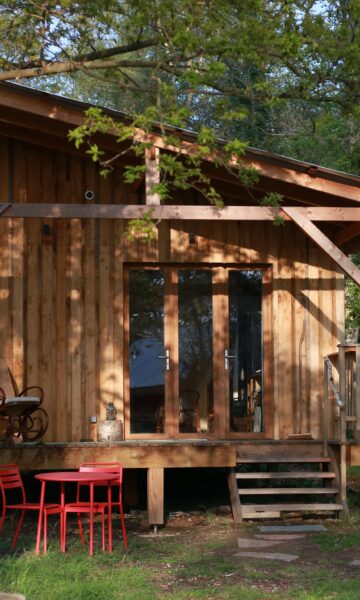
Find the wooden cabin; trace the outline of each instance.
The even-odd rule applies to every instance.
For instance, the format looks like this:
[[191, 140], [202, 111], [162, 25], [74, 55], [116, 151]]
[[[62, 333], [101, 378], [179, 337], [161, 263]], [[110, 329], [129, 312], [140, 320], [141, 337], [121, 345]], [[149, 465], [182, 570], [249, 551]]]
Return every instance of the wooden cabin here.
[[[360, 345], [344, 343], [344, 272], [360, 284], [360, 273], [345, 255], [360, 248], [360, 178], [250, 148], [243, 160], [259, 170], [259, 180], [250, 191], [229, 173], [206, 161], [203, 167], [226, 202], [224, 210], [211, 207], [194, 191], [176, 193], [168, 205], [160, 206], [149, 190], [157, 158], [149, 155], [145, 180], [131, 185], [123, 183], [123, 164], [118, 161], [113, 172], [104, 180], [84, 150], [76, 150], [67, 139], [68, 131], [82, 122], [85, 104], [16, 85], [0, 84], [0, 349], [19, 387], [39, 384], [44, 390], [44, 406], [49, 416], [49, 428], [40, 440], [19, 439], [2, 443], [2, 462], [16, 462], [24, 469], [38, 470], [75, 468], [84, 460], [120, 460], [127, 469], [147, 469], [149, 522], [155, 526], [164, 522], [164, 471], [174, 468], [228, 468], [229, 487], [235, 520], [248, 516], [279, 516], [284, 510], [338, 511], [346, 504], [346, 464], [360, 464]], [[143, 240], [129, 241], [124, 234], [128, 220], [144, 214], [150, 203], [158, 223], [156, 240], [144, 245]], [[109, 401], [114, 403], [117, 419], [123, 423], [121, 439], [96, 440], [98, 427], [105, 420]], [[263, 487], [307, 476], [315, 480], [314, 502], [297, 500], [295, 487]], [[284, 226], [274, 227], [275, 209], [259, 206], [258, 201], [268, 190], [282, 193]], [[111, 134], [98, 139], [108, 153], [118, 149]], [[152, 137], [157, 152], [170, 151], [156, 132]], [[189, 133], [184, 133], [184, 152], [194, 141]], [[261, 488], [250, 487], [261, 478]]]

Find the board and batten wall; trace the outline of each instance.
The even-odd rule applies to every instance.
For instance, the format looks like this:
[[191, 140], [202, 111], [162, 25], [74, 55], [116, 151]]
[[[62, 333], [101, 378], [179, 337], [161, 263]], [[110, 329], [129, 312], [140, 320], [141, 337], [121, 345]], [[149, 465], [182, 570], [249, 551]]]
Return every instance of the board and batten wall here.
[[[129, 242], [124, 236], [125, 222], [112, 220], [18, 219], [0, 218], [0, 348], [20, 387], [39, 384], [45, 391], [44, 406], [49, 413], [50, 425], [43, 441], [76, 441], [88, 437], [90, 416], [104, 419], [107, 401], [114, 400], [120, 419], [123, 412], [123, 281], [124, 263], [139, 262], [263, 265], [271, 265], [271, 328], [272, 367], [270, 375], [273, 394], [273, 438], [282, 440], [292, 433], [309, 432], [316, 438], [321, 437], [322, 373], [322, 356], [336, 350], [336, 344], [343, 341], [344, 302], [343, 278], [329, 258], [290, 223], [278, 228], [269, 222], [211, 222], [169, 221], [160, 223], [157, 239], [147, 245], [140, 242]], [[0, 137], [0, 202], [85, 202], [84, 191], [93, 190], [96, 203], [137, 203], [136, 193], [121, 181], [121, 173], [115, 171], [106, 179], [101, 178], [92, 162], [78, 156]], [[196, 236], [194, 244], [189, 244], [189, 232]]]

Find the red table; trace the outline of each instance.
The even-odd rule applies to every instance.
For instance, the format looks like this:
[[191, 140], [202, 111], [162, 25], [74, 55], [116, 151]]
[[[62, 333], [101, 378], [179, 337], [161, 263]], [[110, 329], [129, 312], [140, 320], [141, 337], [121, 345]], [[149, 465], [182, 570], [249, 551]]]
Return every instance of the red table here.
[[42, 473], [35, 475], [35, 478], [41, 481], [40, 507], [37, 532], [36, 549], [36, 554], [40, 553], [42, 523], [46, 484], [48, 482], [59, 482], [61, 485], [60, 491], [61, 519], [60, 527], [61, 533], [61, 550], [65, 553], [65, 532], [63, 531], [64, 523], [65, 491], [65, 483], [70, 482], [88, 484], [90, 489], [90, 534], [89, 555], [93, 555], [94, 542], [93, 535], [93, 525], [94, 515], [93, 511], [94, 497], [94, 484], [102, 483], [107, 486], [108, 516], [108, 551], [112, 553], [112, 526], [111, 503], [111, 481], [118, 478], [118, 474], [105, 472], [63, 471], [58, 472]]

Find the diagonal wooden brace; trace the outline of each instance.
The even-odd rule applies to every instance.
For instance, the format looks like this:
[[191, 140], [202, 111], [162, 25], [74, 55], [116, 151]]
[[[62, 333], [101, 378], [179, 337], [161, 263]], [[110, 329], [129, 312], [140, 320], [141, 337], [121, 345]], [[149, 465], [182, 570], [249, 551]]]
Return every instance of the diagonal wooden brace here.
[[327, 253], [334, 262], [356, 283], [360, 286], [360, 269], [334, 244], [326, 235], [295, 207], [286, 207], [282, 208], [284, 213], [290, 217], [292, 221], [296, 223], [323, 251]]

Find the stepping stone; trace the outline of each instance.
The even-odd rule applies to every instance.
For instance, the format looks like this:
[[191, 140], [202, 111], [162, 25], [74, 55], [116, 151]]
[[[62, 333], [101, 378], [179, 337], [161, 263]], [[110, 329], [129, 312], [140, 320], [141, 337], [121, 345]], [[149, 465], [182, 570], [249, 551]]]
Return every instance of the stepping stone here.
[[306, 537], [306, 535], [304, 534], [257, 534], [254, 536], [256, 539], [263, 540], [284, 541], [288, 541], [302, 539]]
[[290, 532], [288, 533], [296, 532], [305, 533], [310, 532], [314, 532], [327, 531], [326, 527], [322, 525], [289, 525], [285, 526], [260, 526], [256, 528], [263, 533], [271, 532], [276, 533], [283, 533]]
[[0, 592], [0, 600], [26, 600], [25, 596], [21, 595], [23, 594]]
[[352, 560], [354, 561], [350, 562], [350, 565], [353, 566], [360, 566], [360, 560]]
[[300, 557], [297, 555], [281, 553], [271, 553], [253, 552], [241, 551], [241, 552], [234, 554], [234, 556], [248, 558], [276, 560], [288, 562], [294, 561]]
[[282, 542], [274, 540], [265, 540], [242, 538], [238, 538], [238, 544], [239, 548], [264, 548], [271, 547]]

